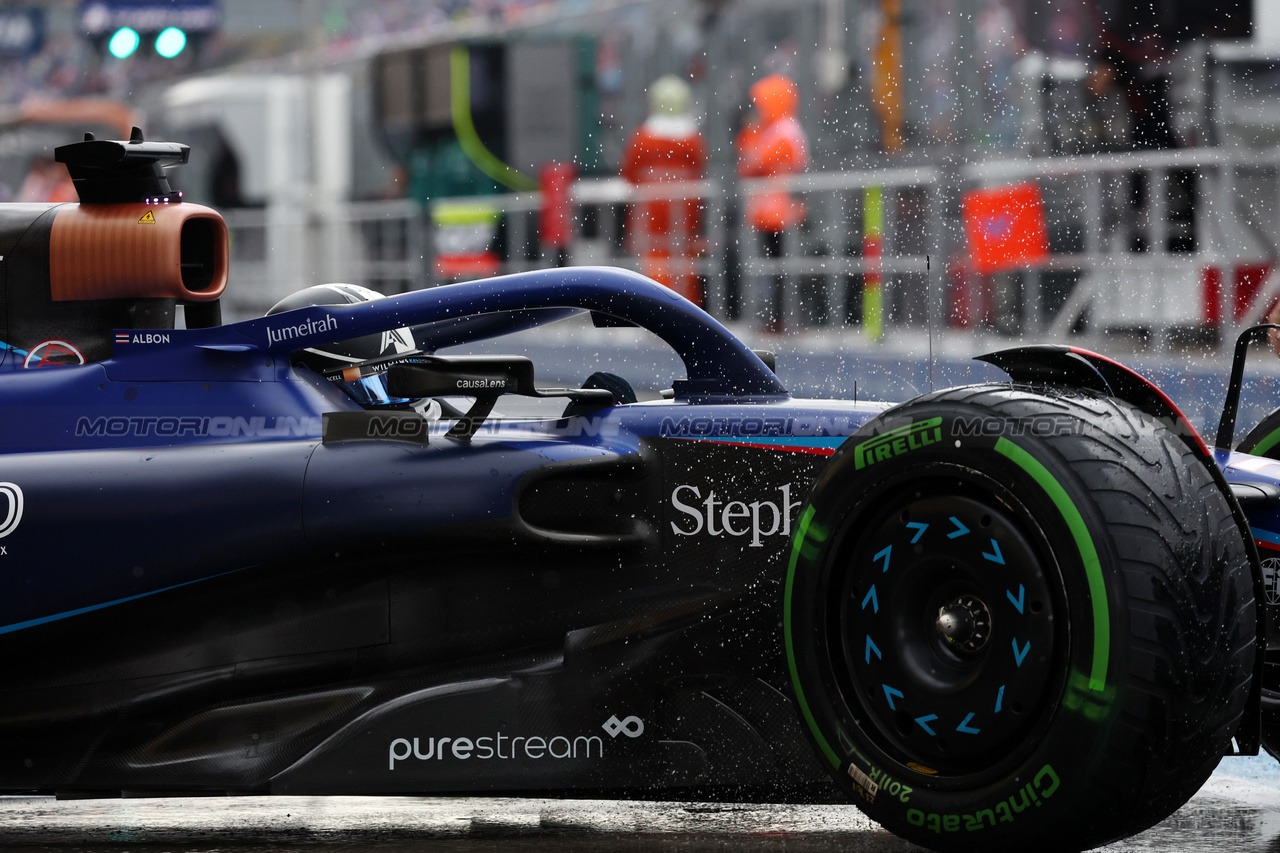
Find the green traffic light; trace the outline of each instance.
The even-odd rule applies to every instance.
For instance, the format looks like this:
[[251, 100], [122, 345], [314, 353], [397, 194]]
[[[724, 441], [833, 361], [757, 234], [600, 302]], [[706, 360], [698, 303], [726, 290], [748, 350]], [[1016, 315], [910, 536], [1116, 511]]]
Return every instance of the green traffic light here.
[[115, 32], [111, 37], [108, 44], [108, 49], [112, 56], [119, 59], [125, 59], [135, 52], [141, 41], [139, 34], [133, 29], [129, 27], [123, 27]]
[[183, 30], [176, 27], [170, 27], [160, 31], [155, 40], [155, 51], [164, 58], [173, 58], [179, 55], [184, 49], [187, 43], [187, 37]]

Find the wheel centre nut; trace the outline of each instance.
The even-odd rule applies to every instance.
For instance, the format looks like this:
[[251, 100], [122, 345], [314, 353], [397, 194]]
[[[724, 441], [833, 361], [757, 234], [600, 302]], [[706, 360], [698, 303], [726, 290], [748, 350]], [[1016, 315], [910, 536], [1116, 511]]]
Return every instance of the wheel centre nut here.
[[960, 595], [940, 608], [934, 625], [938, 635], [946, 646], [955, 651], [967, 654], [972, 654], [980, 651], [990, 642], [991, 632], [991, 620], [990, 611], [982, 600], [972, 595]]

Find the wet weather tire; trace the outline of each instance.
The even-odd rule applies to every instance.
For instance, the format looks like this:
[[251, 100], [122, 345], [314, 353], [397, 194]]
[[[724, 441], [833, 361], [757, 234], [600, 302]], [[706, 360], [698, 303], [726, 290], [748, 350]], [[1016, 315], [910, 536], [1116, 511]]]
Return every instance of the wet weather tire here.
[[942, 391], [888, 410], [847, 441], [813, 489], [796, 529], [784, 600], [784, 637], [797, 705], [820, 758], [853, 801], [886, 828], [924, 846], [943, 850], [1084, 849], [1140, 831], [1169, 815], [1193, 795], [1217, 765], [1241, 719], [1253, 670], [1255, 602], [1246, 549], [1227, 503], [1195, 454], [1161, 424], [1125, 402], [1088, 393], [1003, 384]]

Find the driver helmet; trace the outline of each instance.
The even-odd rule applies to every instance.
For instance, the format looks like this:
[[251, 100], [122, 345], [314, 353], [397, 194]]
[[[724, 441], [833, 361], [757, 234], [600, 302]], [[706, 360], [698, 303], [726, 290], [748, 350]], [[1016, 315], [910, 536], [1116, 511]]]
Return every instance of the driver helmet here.
[[[362, 363], [382, 356], [407, 355], [418, 352], [410, 328], [399, 328], [354, 338], [328, 345], [297, 350], [291, 354], [291, 362], [296, 366], [304, 366], [324, 375], [340, 369], [356, 367]], [[382, 294], [361, 286], [343, 283], [334, 283], [308, 287], [286, 297], [267, 310], [267, 316], [311, 306], [356, 304], [384, 298]], [[385, 373], [380, 371], [371, 375], [342, 376], [337, 382], [347, 394], [363, 406], [405, 406], [415, 402], [407, 399], [392, 397], [387, 393]]]

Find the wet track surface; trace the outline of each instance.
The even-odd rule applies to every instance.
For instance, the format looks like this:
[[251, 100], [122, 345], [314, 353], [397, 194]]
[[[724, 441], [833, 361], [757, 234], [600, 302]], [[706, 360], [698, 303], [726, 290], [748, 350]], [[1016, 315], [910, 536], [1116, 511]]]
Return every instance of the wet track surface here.
[[[217, 798], [177, 800], [130, 799], [59, 802], [48, 798], [0, 798], [0, 851], [147, 851], [227, 851], [231, 853], [278, 851], [577, 851], [855, 851], [874, 853], [920, 849], [884, 832], [851, 807], [458, 798]], [[1103, 849], [1113, 851], [1280, 851], [1280, 788], [1276, 787], [1279, 766], [1269, 759], [1230, 759], [1191, 802], [1154, 829]]]

